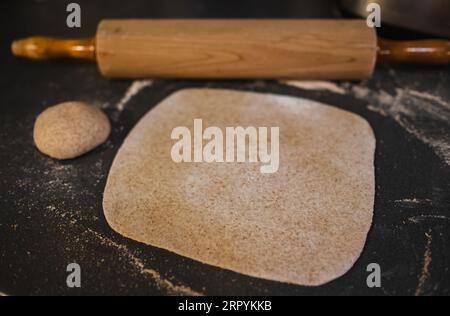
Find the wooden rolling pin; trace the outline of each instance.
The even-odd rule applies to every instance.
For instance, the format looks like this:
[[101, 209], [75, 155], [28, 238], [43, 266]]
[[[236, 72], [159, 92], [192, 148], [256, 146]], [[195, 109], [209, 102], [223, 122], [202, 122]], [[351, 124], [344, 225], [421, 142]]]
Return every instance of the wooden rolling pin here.
[[102, 74], [107, 77], [130, 78], [146, 77], [161, 78], [263, 78], [286, 79], [363, 79], [371, 76], [377, 59], [383, 61], [448, 64], [450, 59], [450, 45], [448, 41], [438, 40], [410, 42], [395, 42], [377, 39], [375, 30], [367, 26], [365, 20], [105, 20], [100, 23], [95, 38], [70, 40], [44, 37], [32, 37], [15, 41], [12, 45], [13, 55], [35, 59], [70, 58], [78, 58], [96, 60]]

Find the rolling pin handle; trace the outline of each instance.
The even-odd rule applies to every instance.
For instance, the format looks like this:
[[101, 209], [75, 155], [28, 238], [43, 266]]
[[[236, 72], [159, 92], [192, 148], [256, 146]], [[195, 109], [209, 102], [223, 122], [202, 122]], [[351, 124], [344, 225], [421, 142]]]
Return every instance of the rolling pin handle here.
[[378, 38], [379, 49], [378, 54], [378, 60], [382, 62], [403, 63], [425, 64], [436, 65], [448, 65], [450, 62], [450, 41], [444, 40], [428, 40], [406, 41], [396, 41]]
[[43, 60], [61, 58], [74, 58], [92, 60], [96, 60], [95, 51], [95, 38], [73, 39], [63, 39], [47, 37], [35, 36], [14, 41], [11, 46], [11, 48], [13, 55], [37, 60]]

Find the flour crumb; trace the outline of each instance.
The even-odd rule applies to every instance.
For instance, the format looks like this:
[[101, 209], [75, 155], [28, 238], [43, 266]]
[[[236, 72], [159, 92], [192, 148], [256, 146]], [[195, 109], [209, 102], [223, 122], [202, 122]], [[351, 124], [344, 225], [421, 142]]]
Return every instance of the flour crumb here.
[[414, 204], [418, 204], [431, 203], [431, 200], [429, 199], [422, 199], [412, 198], [408, 198], [404, 199], [396, 200], [393, 202], [398, 203], [403, 203]]
[[280, 83], [306, 90], [312, 90], [327, 91], [332, 92], [338, 94], [346, 94], [346, 90], [341, 87], [335, 83], [328, 81], [305, 81], [291, 80], [287, 80], [285, 81], [280, 81]]
[[359, 86], [353, 86], [352, 89], [352, 91], [355, 96], [356, 97], [362, 99], [360, 98], [364, 98], [370, 95], [370, 91], [367, 87]]
[[154, 83], [153, 82], [152, 80], [135, 80], [130, 86], [120, 101], [116, 104], [115, 108], [119, 111], [123, 111], [125, 107], [126, 104], [136, 95], [145, 88], [150, 86]]
[[422, 215], [420, 216], [416, 216], [408, 218], [408, 221], [415, 224], [418, 224], [426, 220], [445, 220], [450, 221], [450, 218], [443, 215]]

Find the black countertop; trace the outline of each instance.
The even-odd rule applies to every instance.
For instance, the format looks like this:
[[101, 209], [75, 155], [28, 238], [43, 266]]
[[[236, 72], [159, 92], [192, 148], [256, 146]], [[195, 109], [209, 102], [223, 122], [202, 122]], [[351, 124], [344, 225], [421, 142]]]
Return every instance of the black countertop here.
[[[65, 27], [67, 1], [1, 1], [0, 6], [1, 70], [0, 85], [0, 292], [8, 295], [81, 294], [144, 294], [269, 295], [335, 294], [400, 295], [450, 295], [450, 67], [436, 67], [378, 66], [374, 78], [363, 82], [338, 82], [335, 90], [307, 90], [274, 81], [195, 81], [157, 80], [128, 101], [123, 112], [115, 108], [133, 82], [126, 80], [108, 80], [100, 76], [95, 66], [89, 63], [69, 61], [40, 63], [13, 58], [9, 52], [10, 42], [15, 38], [38, 34], [69, 37], [94, 35], [97, 22], [103, 18], [184, 17], [302, 17], [320, 18], [341, 16], [334, 1], [281, 1], [213, 1], [116, 1], [77, 1], [82, 7], [82, 29], [69, 29]], [[375, 132], [377, 140], [376, 161], [376, 199], [373, 224], [362, 256], [346, 275], [324, 286], [310, 288], [257, 279], [199, 263], [177, 255], [124, 238], [113, 231], [106, 223], [101, 204], [105, 181], [114, 156], [129, 131], [146, 112], [171, 93], [187, 87], [214, 87], [302, 97], [320, 101], [359, 114], [369, 121]], [[47, 107], [68, 100], [85, 101], [104, 108], [112, 121], [113, 131], [109, 141], [85, 156], [69, 161], [56, 161], [42, 155], [33, 146], [32, 131], [35, 117]], [[73, 261], [79, 263], [82, 270], [82, 288], [71, 289], [66, 286], [66, 266]], [[382, 289], [371, 289], [366, 286], [367, 267], [371, 262], [380, 264], [382, 271]]]

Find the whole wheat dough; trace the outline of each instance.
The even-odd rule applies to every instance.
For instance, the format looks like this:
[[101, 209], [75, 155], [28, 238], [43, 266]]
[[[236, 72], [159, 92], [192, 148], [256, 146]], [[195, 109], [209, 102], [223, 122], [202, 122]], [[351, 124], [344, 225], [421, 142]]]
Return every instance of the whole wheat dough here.
[[48, 108], [37, 117], [34, 127], [33, 136], [36, 147], [43, 153], [53, 158], [60, 159], [71, 159], [83, 155], [106, 141], [110, 133], [111, 129], [109, 119], [103, 111], [88, 104], [81, 102], [66, 102]]
[[[175, 93], [146, 114], [127, 137], [114, 160], [105, 188], [103, 205], [106, 218], [111, 227], [124, 236], [212, 265], [256, 277], [301, 285], [321, 285], [341, 276], [350, 269], [361, 254], [372, 221], [374, 198], [374, 161], [375, 139], [370, 126], [364, 119], [352, 113], [304, 99], [265, 94], [208, 89], [190, 89]], [[172, 145], [171, 130], [178, 126], [191, 126], [195, 118], [202, 118], [205, 125], [223, 128], [230, 126], [278, 126], [280, 130], [280, 165], [277, 174], [260, 174], [258, 163], [173, 163], [170, 154]]]

